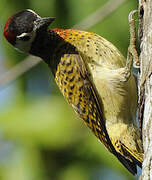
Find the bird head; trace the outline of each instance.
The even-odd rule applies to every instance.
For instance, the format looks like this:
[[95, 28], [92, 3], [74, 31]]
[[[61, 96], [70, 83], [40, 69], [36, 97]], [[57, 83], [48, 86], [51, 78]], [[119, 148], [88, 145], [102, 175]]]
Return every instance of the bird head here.
[[56, 18], [50, 17], [42, 18], [32, 10], [26, 9], [27, 10], [23, 10], [11, 16], [6, 23], [4, 29], [4, 33], [3, 33], [5, 37], [8, 41], [10, 43], [15, 47], [20, 50], [24, 52], [29, 52], [33, 41], [34, 41], [39, 30], [40, 31], [46, 31], [48, 27], [55, 19]]

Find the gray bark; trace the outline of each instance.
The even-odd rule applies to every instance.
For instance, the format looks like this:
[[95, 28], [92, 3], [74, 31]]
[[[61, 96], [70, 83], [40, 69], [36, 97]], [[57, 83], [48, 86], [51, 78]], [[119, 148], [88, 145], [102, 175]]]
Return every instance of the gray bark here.
[[139, 0], [139, 18], [140, 16], [139, 23], [139, 28], [140, 48], [141, 51], [140, 56], [140, 66], [139, 85], [138, 83], [139, 91], [139, 120], [144, 123], [142, 123], [142, 134], [144, 153], [144, 158], [142, 172], [141, 179], [143, 180], [147, 180], [152, 179], [152, 0]]

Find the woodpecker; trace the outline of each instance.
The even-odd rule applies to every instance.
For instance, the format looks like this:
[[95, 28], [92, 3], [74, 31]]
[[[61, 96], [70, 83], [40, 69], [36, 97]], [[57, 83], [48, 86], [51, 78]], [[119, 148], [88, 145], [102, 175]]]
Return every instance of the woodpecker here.
[[141, 167], [143, 159], [143, 153], [142, 144], [138, 127], [135, 120], [136, 116], [137, 100], [137, 88], [132, 72], [126, 82], [125, 80], [126, 60], [116, 47], [104, 38], [94, 33], [90, 32], [72, 29], [48, 29], [49, 25], [56, 19], [53, 17], [42, 18], [32, 10], [27, 9], [19, 12], [11, 16], [6, 23], [4, 29], [4, 35], [8, 42], [21, 51], [42, 58], [46, 64], [47, 63], [50, 68], [58, 86], [65, 98], [79, 116], [99, 139], [111, 153], [113, 153], [124, 166], [134, 175], [137, 173], [137, 165]]

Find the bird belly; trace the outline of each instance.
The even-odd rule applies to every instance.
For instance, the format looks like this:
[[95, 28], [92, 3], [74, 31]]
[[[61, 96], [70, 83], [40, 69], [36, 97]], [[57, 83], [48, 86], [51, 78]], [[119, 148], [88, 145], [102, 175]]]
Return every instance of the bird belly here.
[[103, 114], [105, 121], [107, 131], [112, 143], [116, 150], [118, 152], [123, 155], [125, 151], [126, 153], [126, 157], [131, 160], [130, 155], [128, 155], [128, 151], [133, 156], [141, 162], [142, 162], [142, 143], [141, 143], [139, 130], [136, 125], [135, 118], [136, 120], [137, 98], [137, 91], [135, 81], [133, 76], [131, 75], [130, 79], [126, 82], [121, 82], [120, 72], [119, 70], [121, 69], [116, 70], [112, 70], [105, 68], [100, 69], [100, 71], [97, 67], [96, 70], [92, 72], [92, 78], [98, 93]]
[[129, 82], [121, 82], [121, 76], [118, 70], [110, 70], [106, 68], [98, 69], [97, 67], [96, 70], [92, 72], [92, 77], [96, 88], [99, 95], [103, 110], [102, 111], [106, 121], [106, 127], [110, 124], [114, 124], [119, 122], [124, 123], [131, 123], [135, 117], [137, 105], [137, 97], [136, 86], [133, 77], [131, 76], [130, 80], [127, 81]]

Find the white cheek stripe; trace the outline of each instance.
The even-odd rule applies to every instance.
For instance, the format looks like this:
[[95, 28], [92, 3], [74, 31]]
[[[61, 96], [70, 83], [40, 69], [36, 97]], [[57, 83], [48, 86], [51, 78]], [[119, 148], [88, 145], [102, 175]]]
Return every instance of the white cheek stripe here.
[[[24, 52], [28, 53], [30, 51], [33, 40], [34, 41], [36, 34], [36, 32], [31, 33], [33, 34], [27, 33], [23, 33], [19, 36], [17, 36], [15, 47], [21, 51]], [[23, 37], [28, 34], [29, 34], [30, 34], [31, 37], [32, 38], [27, 41], [24, 41], [19, 38], [19, 37]]]
[[29, 35], [32, 35], [29, 33], [23, 33], [20, 35], [16, 37], [19, 38]]

